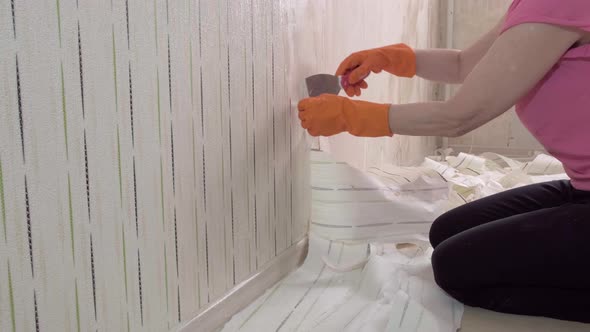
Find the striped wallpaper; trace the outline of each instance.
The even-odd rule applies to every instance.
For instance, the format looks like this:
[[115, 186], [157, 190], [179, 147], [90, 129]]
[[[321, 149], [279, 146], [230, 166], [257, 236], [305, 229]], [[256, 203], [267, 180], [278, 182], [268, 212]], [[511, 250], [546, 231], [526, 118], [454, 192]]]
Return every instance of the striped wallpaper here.
[[306, 235], [309, 209], [307, 141], [297, 122], [293, 104], [301, 97], [300, 74], [295, 74], [296, 51], [289, 45], [295, 0], [0, 0], [0, 331], [165, 331], [174, 329]]

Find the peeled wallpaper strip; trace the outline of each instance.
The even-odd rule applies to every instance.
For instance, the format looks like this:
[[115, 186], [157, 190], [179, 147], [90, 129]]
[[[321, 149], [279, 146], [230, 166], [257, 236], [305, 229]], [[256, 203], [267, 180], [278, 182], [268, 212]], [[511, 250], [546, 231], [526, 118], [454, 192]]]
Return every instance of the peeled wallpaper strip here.
[[499, 166], [503, 168], [517, 169], [523, 166], [521, 163], [517, 161], [498, 154], [492, 153], [485, 153], [481, 155], [481, 156], [495, 163]]
[[333, 241], [360, 242], [383, 241], [395, 239], [415, 239], [414, 234], [426, 234], [433, 220], [444, 210], [450, 187], [447, 180], [435, 171], [427, 168], [404, 168], [386, 165], [364, 172], [357, 170], [346, 164], [336, 162], [322, 152], [313, 151], [311, 155], [312, 163], [312, 202], [311, 229], [314, 234]]
[[366, 245], [356, 245], [344, 244], [322, 239], [310, 234], [310, 252], [306, 261], [302, 267], [287, 277], [227, 323], [222, 331], [259, 331], [263, 330], [280, 331], [384, 331], [388, 325], [390, 330], [411, 331], [456, 331], [460, 324], [463, 310], [462, 306], [439, 289], [434, 282], [429, 261], [431, 251], [417, 250], [413, 253], [403, 253], [391, 248], [381, 256], [373, 256], [368, 264], [362, 269], [341, 273], [337, 273], [326, 267], [319, 257], [325, 256], [339, 264], [343, 261], [356, 261], [366, 256]]
[[449, 157], [448, 160], [451, 167], [461, 170], [466, 170], [476, 175], [479, 174], [477, 173], [485, 168], [486, 159], [481, 157], [464, 153], [460, 153], [457, 157]]
[[554, 157], [543, 154], [539, 154], [532, 162], [526, 164], [523, 169], [527, 174], [543, 175], [558, 174], [564, 172], [563, 165], [556, 159]]

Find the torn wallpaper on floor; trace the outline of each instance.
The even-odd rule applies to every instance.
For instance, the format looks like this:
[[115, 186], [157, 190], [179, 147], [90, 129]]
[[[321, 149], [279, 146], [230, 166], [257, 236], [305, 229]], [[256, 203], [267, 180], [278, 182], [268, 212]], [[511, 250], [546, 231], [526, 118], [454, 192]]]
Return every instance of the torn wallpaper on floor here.
[[[323, 332], [382, 331], [452, 332], [460, 328], [464, 306], [450, 297], [435, 284], [430, 259], [433, 249], [427, 242], [426, 236], [431, 223], [438, 215], [451, 208], [494, 193], [530, 183], [566, 178], [558, 161], [548, 155], [539, 155], [532, 161], [524, 163], [491, 153], [478, 156], [466, 154], [442, 158], [426, 158], [421, 166], [404, 168], [390, 165], [382, 165], [364, 173], [322, 152], [313, 151], [311, 156], [312, 192], [312, 219], [309, 254], [303, 266], [273, 287], [229, 322], [222, 331], [319, 331]], [[383, 222], [379, 224], [374, 220], [381, 216]], [[423, 223], [407, 222], [421, 219]], [[404, 246], [402, 242], [414, 242]]]

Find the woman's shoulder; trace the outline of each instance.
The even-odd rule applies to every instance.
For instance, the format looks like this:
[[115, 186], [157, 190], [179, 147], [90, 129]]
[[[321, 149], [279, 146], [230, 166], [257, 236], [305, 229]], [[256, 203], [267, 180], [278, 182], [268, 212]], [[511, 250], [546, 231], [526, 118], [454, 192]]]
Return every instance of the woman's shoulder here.
[[502, 31], [508, 30], [510, 28], [523, 23], [545, 23], [582, 29], [590, 32], [590, 0], [514, 0], [508, 11]]

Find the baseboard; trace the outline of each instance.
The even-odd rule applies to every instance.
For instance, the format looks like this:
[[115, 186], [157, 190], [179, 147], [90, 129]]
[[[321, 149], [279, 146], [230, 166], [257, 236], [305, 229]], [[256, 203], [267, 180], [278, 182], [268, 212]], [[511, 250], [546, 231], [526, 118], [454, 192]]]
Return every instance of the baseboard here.
[[308, 247], [308, 238], [306, 237], [295, 244], [263, 267], [261, 271], [238, 285], [222, 298], [213, 303], [186, 324], [179, 329], [179, 331], [186, 332], [208, 332], [215, 331], [223, 326], [234, 315], [243, 309], [255, 300], [268, 289], [302, 264], [307, 255]]

